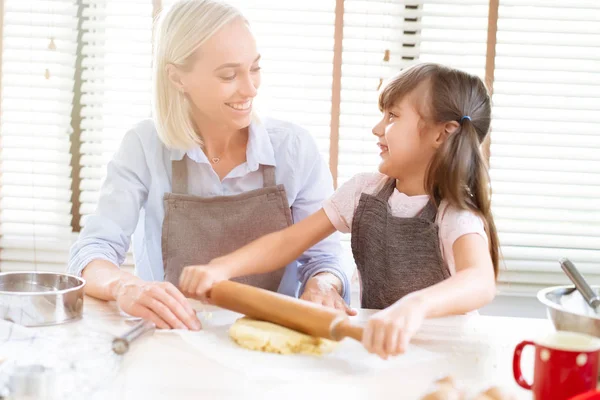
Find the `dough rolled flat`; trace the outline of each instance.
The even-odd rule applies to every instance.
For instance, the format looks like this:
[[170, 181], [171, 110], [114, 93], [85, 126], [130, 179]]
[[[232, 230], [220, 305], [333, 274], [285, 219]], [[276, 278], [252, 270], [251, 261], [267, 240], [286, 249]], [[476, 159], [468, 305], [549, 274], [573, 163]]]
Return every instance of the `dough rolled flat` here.
[[247, 349], [266, 352], [282, 354], [292, 354], [296, 353], [314, 355], [320, 355], [332, 352], [338, 343], [327, 339], [310, 336], [269, 322], [255, 320], [247, 317], [243, 317], [235, 322], [229, 329], [229, 335], [240, 346]]

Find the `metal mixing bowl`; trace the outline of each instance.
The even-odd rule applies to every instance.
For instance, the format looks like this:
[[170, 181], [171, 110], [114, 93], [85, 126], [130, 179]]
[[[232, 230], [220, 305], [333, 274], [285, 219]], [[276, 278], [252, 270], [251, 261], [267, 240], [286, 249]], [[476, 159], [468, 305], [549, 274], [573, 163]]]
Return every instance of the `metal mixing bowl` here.
[[85, 280], [73, 275], [59, 273], [27, 271], [29, 272], [12, 272], [0, 273], [0, 319], [11, 321], [24, 326], [39, 326], [59, 324], [81, 318], [83, 310], [83, 300]]
[[[547, 307], [548, 315], [557, 330], [561, 330], [585, 333], [593, 336], [600, 337], [600, 316], [591, 316], [576, 310], [567, 309], [561, 301], [564, 297], [574, 294], [577, 289], [573, 286], [557, 286], [540, 290], [537, 296], [539, 301]], [[600, 286], [592, 286], [594, 292], [600, 295]], [[582, 303], [585, 300], [581, 299]]]

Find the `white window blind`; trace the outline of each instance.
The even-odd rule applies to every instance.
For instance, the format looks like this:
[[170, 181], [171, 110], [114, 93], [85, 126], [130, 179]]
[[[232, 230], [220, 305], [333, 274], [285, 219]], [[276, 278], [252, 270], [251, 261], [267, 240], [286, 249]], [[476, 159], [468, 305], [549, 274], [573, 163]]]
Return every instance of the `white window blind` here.
[[63, 270], [72, 238], [71, 219], [71, 197], [70, 138], [77, 37], [77, 2], [73, 0], [4, 0], [1, 112], [0, 133], [1, 137], [0, 164], [1, 173], [0, 182], [0, 270]]
[[[256, 101], [257, 110], [263, 115], [288, 121], [299, 124], [309, 131], [315, 139], [325, 160], [329, 160], [333, 58], [335, 11], [336, 0], [305, 0], [300, 2], [275, 0], [228, 0], [228, 2], [239, 9], [250, 22], [251, 28], [256, 38], [258, 49], [261, 54], [262, 82]], [[174, 2], [166, 0], [163, 4], [168, 5]]]
[[[80, 203], [81, 225], [85, 225], [86, 216], [95, 212], [100, 189], [105, 177], [107, 165], [120, 144], [125, 133], [140, 121], [151, 116], [151, 74], [153, 5], [151, 0], [84, 0], [83, 20], [83, 60], [81, 109], [81, 116]], [[133, 257], [130, 249], [125, 262], [126, 266], [133, 266]]]
[[375, 1], [345, 0], [343, 52], [342, 57], [342, 88], [341, 97], [339, 173], [338, 186], [357, 173], [367, 171], [375, 171], [380, 161], [375, 139], [371, 134], [371, 129], [381, 116], [377, 106], [379, 83], [410, 65], [420, 62], [437, 62], [465, 70], [483, 77], [485, 73], [486, 49], [489, 4], [487, 0], [381, 0]]
[[406, 5], [401, 1], [368, 1], [346, 0], [344, 4], [344, 17], [342, 62], [338, 177], [338, 187], [359, 172], [376, 171], [380, 160], [378, 154], [377, 141], [371, 133], [372, 128], [380, 117], [378, 106], [378, 90], [382, 81], [390, 77], [395, 71], [399, 71], [418, 58], [418, 4], [409, 1]]
[[80, 212], [82, 216], [81, 224], [85, 226], [85, 217], [95, 211], [100, 187], [105, 177], [107, 165], [120, 144], [125, 133], [141, 120], [151, 116], [151, 92], [152, 22], [153, 5], [151, 0], [84, 0], [83, 20], [83, 60], [81, 109], [81, 157]]
[[250, 22], [252, 30], [256, 37], [259, 51], [262, 56], [263, 84], [259, 92], [258, 101], [259, 111], [264, 110], [265, 115], [296, 123], [307, 129], [315, 139], [324, 158], [328, 163], [329, 157], [332, 84], [335, 12], [336, 0], [305, 0], [300, 2], [275, 0], [233, 0], [229, 2], [240, 9]]
[[485, 75], [488, 23], [489, 0], [421, 0], [422, 6], [420, 46], [419, 51], [419, 60], [423, 62], [434, 62], [463, 70], [484, 79]]
[[[493, 204], [506, 268], [499, 276], [504, 292], [531, 293], [541, 286], [566, 282], [556, 259], [566, 255], [592, 280], [600, 280], [600, 101], [600, 5], [592, 0], [575, 0], [567, 3], [538, 0], [501, 0], [496, 47], [491, 172], [494, 193]], [[73, 235], [71, 228], [71, 119], [77, 43], [77, 0], [4, 0], [0, 172], [0, 269], [63, 269]], [[375, 171], [380, 160], [371, 129], [380, 117], [377, 107], [378, 88], [382, 80], [418, 61], [440, 62], [484, 77], [489, 3], [485, 0], [344, 0], [338, 178], [338, 186], [360, 171]], [[151, 70], [152, 0], [83, 0], [82, 92], [80, 214], [84, 216], [94, 212], [107, 165], [125, 132], [138, 121], [151, 115]], [[229, 0], [248, 16], [263, 57], [263, 83], [256, 106], [267, 115], [298, 123], [313, 133], [326, 160], [329, 155], [336, 0], [294, 2], [271, 0]], [[163, 0], [166, 8], [174, 1]]]
[[491, 153], [491, 174], [494, 193], [493, 207], [507, 270], [502, 272], [500, 277], [504, 291], [531, 294], [541, 287], [568, 282], [557, 261], [561, 257], [569, 257], [593, 283], [600, 283], [600, 4], [596, 1], [580, 1], [504, 0], [500, 2], [495, 64], [494, 113]]
[[[338, 187], [359, 172], [376, 172], [380, 161], [376, 138], [371, 133], [373, 127], [381, 117], [378, 107], [379, 86], [382, 82], [403, 69], [418, 62], [439, 62], [477, 74], [483, 78], [485, 73], [488, 8], [488, 0], [345, 0], [343, 40], [339, 155], [338, 174]], [[343, 239], [347, 262], [352, 262], [350, 251], [350, 235], [344, 235]]]

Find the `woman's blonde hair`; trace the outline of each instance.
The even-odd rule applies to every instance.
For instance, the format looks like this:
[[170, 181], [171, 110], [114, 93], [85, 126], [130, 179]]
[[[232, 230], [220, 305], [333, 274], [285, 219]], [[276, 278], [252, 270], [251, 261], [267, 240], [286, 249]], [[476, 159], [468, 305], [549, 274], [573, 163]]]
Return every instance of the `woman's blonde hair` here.
[[236, 18], [243, 16], [239, 10], [234, 7], [223, 2], [212, 0], [181, 0], [161, 12], [154, 31], [153, 86], [152, 103], [154, 120], [159, 137], [166, 147], [186, 150], [202, 144], [201, 140], [195, 130], [188, 105], [184, 93], [180, 92], [169, 80], [166, 68], [168, 64], [173, 64], [185, 70], [190, 68], [196, 51], [201, 45], [225, 25]]

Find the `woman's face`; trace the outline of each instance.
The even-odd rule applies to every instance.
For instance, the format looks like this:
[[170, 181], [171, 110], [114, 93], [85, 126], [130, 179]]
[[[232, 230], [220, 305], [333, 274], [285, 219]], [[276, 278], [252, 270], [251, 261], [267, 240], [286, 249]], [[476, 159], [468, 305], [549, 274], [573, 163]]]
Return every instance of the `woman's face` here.
[[196, 120], [205, 121], [210, 125], [221, 128], [238, 130], [249, 126], [251, 121], [252, 102], [256, 95], [261, 81], [261, 76], [259, 63], [260, 57], [257, 50], [255, 40], [246, 22], [241, 18], [236, 18], [222, 28], [199, 48], [190, 68], [180, 74], [180, 81], [183, 89], [191, 105]]

